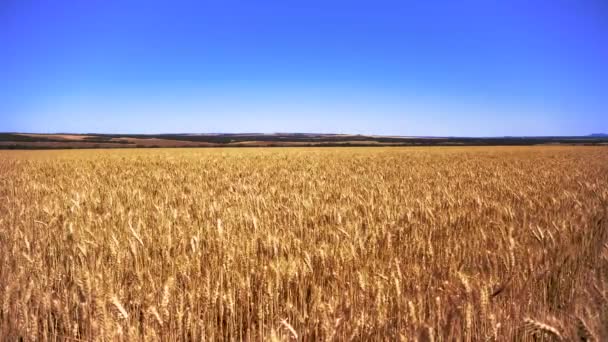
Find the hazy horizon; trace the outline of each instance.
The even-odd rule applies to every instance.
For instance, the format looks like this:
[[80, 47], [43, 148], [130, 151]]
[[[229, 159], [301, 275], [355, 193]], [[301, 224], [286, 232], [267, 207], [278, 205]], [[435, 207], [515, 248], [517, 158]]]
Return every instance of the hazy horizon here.
[[203, 132], [304, 132], [377, 135], [478, 137], [527, 136], [580, 136], [608, 132], [608, 106], [604, 97], [608, 92], [608, 5], [597, 1], [516, 1], [500, 4], [469, 0], [461, 2], [434, 1], [423, 4], [406, 4], [394, 1], [353, 1], [290, 3], [266, 0], [253, 4], [239, 1], [211, 2], [178, 1], [164, 4], [140, 1], [83, 3], [53, 2], [10, 2], [0, 12], [0, 42], [6, 51], [0, 57], [0, 131], [44, 133], [62, 132], [144, 134]]
[[421, 135], [392, 135], [372, 134], [350, 133], [318, 132], [229, 132], [166, 132], [148, 133], [126, 132], [71, 132], [67, 131], [61, 132], [36, 132], [14, 131], [0, 131], [0, 134], [21, 134], [44, 135], [132, 135], [148, 135], [152, 136], [165, 135], [199, 135], [203, 136], [208, 135], [337, 135], [354, 136], [359, 135], [363, 136], [378, 137], [427, 138], [532, 138], [555, 137], [590, 137], [595, 135], [604, 136], [608, 136], [608, 133], [602, 132], [597, 132], [581, 135], [514, 135], [492, 136], [482, 135], [460, 136], [451, 135], [447, 136]]

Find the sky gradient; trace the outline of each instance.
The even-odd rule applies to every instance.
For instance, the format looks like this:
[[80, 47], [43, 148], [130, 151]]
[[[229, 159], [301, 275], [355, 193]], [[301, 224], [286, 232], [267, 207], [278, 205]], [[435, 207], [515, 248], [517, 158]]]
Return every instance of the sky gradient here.
[[602, 0], [426, 1], [183, 1], [85, 1], [5, 0], [0, 5], [0, 131], [34, 132], [123, 133], [302, 132], [437, 136], [580, 135], [608, 131], [608, 2]]

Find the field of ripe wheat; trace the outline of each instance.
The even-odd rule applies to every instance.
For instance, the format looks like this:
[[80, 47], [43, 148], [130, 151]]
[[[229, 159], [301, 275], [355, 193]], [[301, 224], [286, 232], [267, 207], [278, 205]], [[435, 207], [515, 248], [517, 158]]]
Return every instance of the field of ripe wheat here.
[[178, 149], [47, 151], [0, 151], [0, 340], [164, 340], [299, 340], [303, 341], [388, 340], [446, 341], [451, 340], [598, 340], [608, 338], [608, 147], [541, 147]]

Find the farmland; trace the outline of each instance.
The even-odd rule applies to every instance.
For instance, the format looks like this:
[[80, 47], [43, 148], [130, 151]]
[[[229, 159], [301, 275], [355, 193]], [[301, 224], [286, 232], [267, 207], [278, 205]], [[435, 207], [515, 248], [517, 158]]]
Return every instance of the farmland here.
[[608, 136], [601, 134], [594, 134], [587, 136], [575, 136], [503, 137], [426, 137], [332, 134], [304, 133], [274, 133], [270, 134], [252, 133], [186, 134], [38, 134], [16, 133], [0, 133], [0, 149], [70, 149], [131, 148], [210, 147], [346, 147], [352, 146], [356, 147], [367, 146], [373, 147], [386, 146], [515, 146], [538, 145], [572, 145], [603, 146], [608, 145]]
[[600, 146], [526, 146], [522, 147], [427, 147], [155, 149], [0, 151], [0, 340], [267, 340], [405, 340], [436, 341], [459, 340], [598, 340], [608, 338], [608, 148]]

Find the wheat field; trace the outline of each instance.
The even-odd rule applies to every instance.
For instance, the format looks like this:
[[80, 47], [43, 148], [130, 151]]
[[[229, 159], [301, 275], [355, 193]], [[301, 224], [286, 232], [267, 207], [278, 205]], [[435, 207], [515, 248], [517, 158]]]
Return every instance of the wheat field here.
[[607, 340], [608, 334], [608, 147], [543, 146], [537, 147], [285, 148], [30, 151], [0, 151], [0, 340], [55, 341], [297, 340], [302, 341], [395, 340], [415, 341]]

